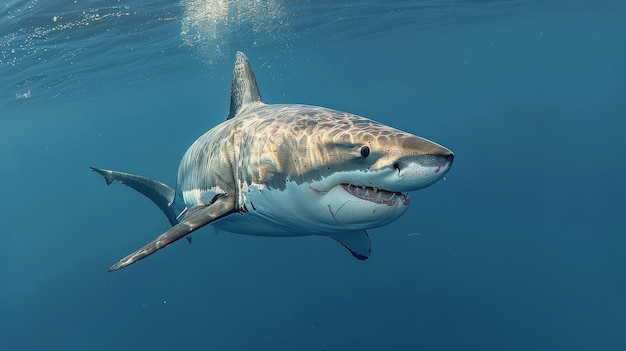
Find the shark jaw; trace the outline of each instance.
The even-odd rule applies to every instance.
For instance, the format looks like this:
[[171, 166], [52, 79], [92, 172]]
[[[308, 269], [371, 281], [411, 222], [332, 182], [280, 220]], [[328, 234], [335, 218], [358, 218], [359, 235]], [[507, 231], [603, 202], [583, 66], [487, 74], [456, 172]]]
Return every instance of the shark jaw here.
[[326, 211], [317, 212], [313, 210], [309, 213], [316, 213], [317, 221], [325, 223], [329, 231], [354, 230], [363, 230], [383, 226], [396, 220], [408, 209], [409, 201], [408, 192], [426, 187], [442, 179], [451, 167], [452, 157], [440, 157], [437, 162], [427, 165], [405, 164], [399, 171], [395, 163], [384, 169], [373, 171], [367, 171], [339, 172], [319, 181], [310, 183], [308, 186], [318, 200], [310, 199], [313, 203], [318, 202], [317, 208], [326, 207]]
[[381, 205], [393, 206], [398, 201], [402, 201], [403, 205], [408, 205], [408, 193], [392, 192], [380, 189], [374, 187], [358, 186], [351, 184], [343, 183], [341, 185], [346, 191], [359, 199]]
[[341, 183], [324, 194], [316, 194], [321, 198], [317, 201], [323, 205], [326, 211], [315, 212], [315, 220], [319, 223], [325, 223], [325, 230], [338, 232], [349, 230], [364, 230], [383, 226], [394, 221], [404, 214], [408, 208], [409, 202], [407, 193], [389, 191], [371, 186], [356, 185], [349, 183]]

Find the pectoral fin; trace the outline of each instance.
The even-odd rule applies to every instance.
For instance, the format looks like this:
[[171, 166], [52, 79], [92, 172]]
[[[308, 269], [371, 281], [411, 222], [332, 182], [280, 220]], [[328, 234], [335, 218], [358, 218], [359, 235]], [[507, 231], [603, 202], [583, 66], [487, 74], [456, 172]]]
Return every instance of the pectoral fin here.
[[206, 225], [235, 211], [234, 198], [226, 196], [217, 199], [210, 205], [203, 205], [195, 206], [188, 210], [184, 220], [171, 228], [143, 247], [120, 260], [109, 268], [109, 271], [114, 271], [125, 267], [163, 248], [177, 240]]
[[371, 251], [371, 243], [368, 235], [366, 231], [357, 231], [353, 232], [346, 232], [337, 234], [325, 235], [333, 239], [349, 250], [352, 255], [356, 258], [360, 260], [365, 260], [370, 257]]

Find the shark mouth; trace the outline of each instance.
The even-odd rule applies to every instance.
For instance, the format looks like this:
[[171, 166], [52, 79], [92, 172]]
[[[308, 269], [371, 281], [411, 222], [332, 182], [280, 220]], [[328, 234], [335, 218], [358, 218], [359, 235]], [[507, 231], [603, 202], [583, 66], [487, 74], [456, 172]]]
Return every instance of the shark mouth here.
[[349, 193], [358, 198], [364, 200], [374, 203], [379, 204], [383, 204], [389, 206], [393, 206], [399, 199], [405, 206], [408, 205], [408, 199], [406, 194], [398, 192], [394, 192], [388, 191], [382, 189], [371, 187], [357, 186], [350, 184], [341, 184], [344, 189]]

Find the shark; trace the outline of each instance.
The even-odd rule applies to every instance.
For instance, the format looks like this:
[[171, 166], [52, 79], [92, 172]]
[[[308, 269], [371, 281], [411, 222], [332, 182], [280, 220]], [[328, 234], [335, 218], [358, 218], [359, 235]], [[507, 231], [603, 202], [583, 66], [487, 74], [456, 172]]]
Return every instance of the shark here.
[[249, 60], [243, 52], [237, 52], [231, 87], [230, 110], [226, 120], [204, 133], [188, 148], [179, 165], [176, 187], [144, 176], [94, 167], [89, 167], [102, 176], [108, 185], [117, 181], [146, 196], [163, 212], [171, 224], [170, 228], [142, 247], [121, 259], [108, 269], [114, 271], [132, 264], [185, 237], [191, 242], [190, 233], [210, 224], [220, 231], [257, 236], [293, 237], [298, 236], [321, 236], [333, 239], [344, 247], [358, 260], [366, 260], [371, 254], [371, 243], [367, 230], [387, 225], [402, 216], [409, 207], [409, 193], [429, 186], [442, 179], [451, 168], [454, 158], [452, 151], [432, 141], [358, 115], [318, 106], [299, 104], [268, 104], [263, 101]]

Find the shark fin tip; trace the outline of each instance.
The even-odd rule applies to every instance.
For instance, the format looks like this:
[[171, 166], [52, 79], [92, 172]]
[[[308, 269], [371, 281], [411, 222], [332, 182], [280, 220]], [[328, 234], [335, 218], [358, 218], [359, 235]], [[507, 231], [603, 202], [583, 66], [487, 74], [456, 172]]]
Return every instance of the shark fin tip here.
[[249, 61], [246, 55], [239, 50], [236, 55], [236, 61], [232, 76], [231, 97], [230, 111], [227, 119], [231, 119], [241, 113], [248, 106], [253, 104], [262, 102], [256, 79]]
[[95, 167], [89, 166], [90, 169], [95, 172], [99, 174], [104, 178], [107, 185], [109, 185], [116, 180], [112, 177], [112, 171]]
[[331, 234], [326, 235], [339, 243], [350, 252], [352, 256], [361, 261], [368, 259], [371, 254], [371, 242], [368, 235], [366, 231], [356, 231], [354, 232], [350, 232]]

